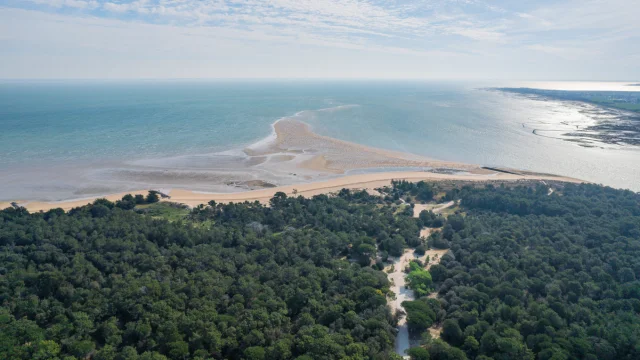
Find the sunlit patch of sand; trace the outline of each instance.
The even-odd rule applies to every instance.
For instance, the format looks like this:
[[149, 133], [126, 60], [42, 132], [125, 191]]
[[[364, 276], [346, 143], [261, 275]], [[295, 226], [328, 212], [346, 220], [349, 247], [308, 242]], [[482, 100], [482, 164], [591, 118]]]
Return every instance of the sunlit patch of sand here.
[[420, 230], [420, 237], [423, 238], [427, 238], [433, 233], [439, 230], [439, 228], [424, 228]]
[[[424, 255], [419, 258], [425, 265], [425, 267], [428, 271], [432, 265], [439, 264], [439, 263], [442, 258], [449, 250], [447, 249], [430, 249], [426, 251]], [[427, 264], [427, 257], [429, 257], [429, 261]]]
[[428, 238], [432, 232], [432, 228], [424, 228], [420, 230], [419, 236], [422, 238]]
[[441, 325], [437, 325], [439, 326], [435, 326], [431, 327], [428, 329], [430, 334], [433, 339], [436, 339], [440, 338], [442, 331], [443, 330]]
[[438, 213], [442, 212], [443, 210], [452, 206], [455, 204], [453, 201], [452, 201], [442, 204], [416, 204], [414, 205], [414, 209], [413, 216], [417, 218], [422, 211], [425, 210], [429, 211], [430, 210], [437, 214]]

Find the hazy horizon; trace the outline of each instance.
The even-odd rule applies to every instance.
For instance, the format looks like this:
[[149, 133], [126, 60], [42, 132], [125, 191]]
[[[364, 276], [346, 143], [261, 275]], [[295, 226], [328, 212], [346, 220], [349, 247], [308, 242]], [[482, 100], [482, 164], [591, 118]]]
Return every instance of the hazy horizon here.
[[110, 1], [84, 0], [4, 0], [0, 5], [0, 79], [322, 79], [475, 80], [634, 81], [640, 78], [640, 22], [640, 8], [630, 0], [598, 1], [524, 1], [516, 3], [505, 1], [454, 0], [385, 2], [374, 0], [322, 1], [188, 0], [171, 2], [163, 0]]
[[408, 82], [441, 82], [464, 83], [489, 83], [493, 82], [512, 83], [526, 82], [535, 83], [559, 82], [570, 83], [616, 83], [633, 84], [640, 83], [640, 79], [607, 79], [603, 80], [581, 79], [527, 79], [523, 78], [507, 79], [485, 78], [467, 78], [463, 79], [449, 78], [386, 78], [364, 77], [360, 78], [336, 77], [249, 77], [244, 78], [240, 77], [206, 77], [162, 78], [158, 77], [138, 78], [74, 78], [70, 77], [64, 78], [25, 78], [0, 78], [0, 82], [54, 82], [58, 81], [62, 82], [66, 81], [71, 82], [89, 82], [93, 81], [97, 82], [158, 81], [178, 81], [209, 82], [213, 81], [230, 82], [247, 82], [254, 81], [258, 82], [269, 81], [298, 81], [302, 82], [307, 81], [360, 81], [364, 82], [369, 81], [393, 82], [397, 81]]

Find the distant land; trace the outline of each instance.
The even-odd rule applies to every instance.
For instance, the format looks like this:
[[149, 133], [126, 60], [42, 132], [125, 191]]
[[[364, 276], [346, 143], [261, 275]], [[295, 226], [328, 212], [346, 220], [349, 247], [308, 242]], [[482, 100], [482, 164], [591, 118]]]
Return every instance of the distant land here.
[[[582, 101], [617, 109], [640, 112], [640, 92], [634, 91], [579, 91], [557, 90], [526, 88], [496, 88], [497, 90], [528, 95], [535, 95], [564, 100]], [[626, 86], [640, 86], [640, 84], [630, 84]]]
[[[564, 121], [552, 128], [546, 127], [533, 127], [532, 133], [539, 136], [555, 138], [576, 143], [584, 147], [597, 147], [603, 144], [624, 146], [625, 145], [640, 146], [640, 92], [628, 91], [578, 91], [525, 88], [491, 88], [494, 90], [517, 94], [540, 100], [555, 100], [586, 103], [581, 112], [590, 114], [595, 123], [587, 125], [574, 125]], [[524, 128], [530, 124], [523, 124]], [[640, 84], [631, 84], [636, 87]]]

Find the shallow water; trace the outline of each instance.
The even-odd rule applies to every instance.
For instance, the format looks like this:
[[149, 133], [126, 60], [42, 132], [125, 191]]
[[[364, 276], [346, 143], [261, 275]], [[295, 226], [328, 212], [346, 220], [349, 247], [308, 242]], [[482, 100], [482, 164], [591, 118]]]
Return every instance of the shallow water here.
[[597, 121], [592, 112], [585, 112], [583, 106], [559, 101], [538, 101], [514, 95], [477, 89], [505, 84], [358, 81], [310, 82], [241, 82], [136, 81], [128, 82], [22, 82], [0, 82], [0, 199], [57, 200], [151, 187], [184, 187], [206, 191], [239, 191], [226, 184], [244, 180], [259, 179], [278, 184], [308, 181], [308, 175], [282, 171], [275, 158], [258, 165], [240, 150], [270, 135], [274, 121], [295, 114], [320, 134], [371, 146], [412, 153], [441, 160], [510, 167], [570, 176], [618, 187], [640, 190], [640, 151], [636, 148], [602, 144], [595, 148], [586, 148], [562, 140], [533, 135], [531, 124], [553, 127], [564, 123], [587, 124]]

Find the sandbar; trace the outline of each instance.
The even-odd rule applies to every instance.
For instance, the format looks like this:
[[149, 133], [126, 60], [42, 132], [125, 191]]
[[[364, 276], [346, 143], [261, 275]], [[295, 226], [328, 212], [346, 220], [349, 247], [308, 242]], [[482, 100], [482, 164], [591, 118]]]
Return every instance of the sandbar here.
[[440, 168], [455, 169], [459, 171], [480, 172], [484, 171], [477, 165], [435, 160], [418, 155], [371, 147], [316, 134], [307, 123], [291, 118], [287, 118], [278, 121], [273, 125], [275, 140], [244, 148], [244, 152], [250, 156], [285, 155], [299, 157], [301, 161], [297, 165], [299, 169], [304, 169], [322, 173], [341, 174], [349, 170], [360, 169], [405, 167], [428, 168]]

